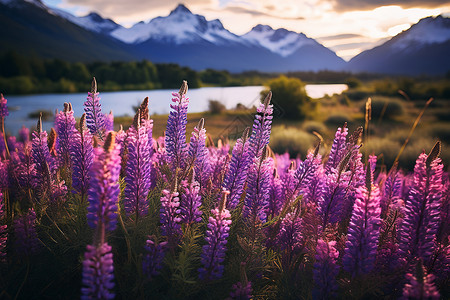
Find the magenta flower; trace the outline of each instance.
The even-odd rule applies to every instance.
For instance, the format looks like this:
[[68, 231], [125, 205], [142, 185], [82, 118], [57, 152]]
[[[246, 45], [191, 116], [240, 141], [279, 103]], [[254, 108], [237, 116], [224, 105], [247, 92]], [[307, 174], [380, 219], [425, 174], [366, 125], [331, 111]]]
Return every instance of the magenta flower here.
[[72, 142], [72, 137], [75, 131], [76, 131], [75, 127], [76, 121], [74, 117], [74, 113], [72, 109], [72, 105], [69, 103], [64, 103], [64, 110], [56, 114], [55, 119], [55, 129], [57, 134], [56, 145], [56, 150], [58, 154], [59, 162], [60, 166], [70, 166], [70, 146]]
[[26, 127], [23, 125], [21, 129], [19, 131], [19, 140], [23, 142], [25, 144], [29, 142], [30, 140], [30, 130]]
[[105, 115], [101, 111], [101, 107], [99, 94], [97, 91], [97, 84], [94, 76], [92, 84], [91, 92], [88, 92], [88, 96], [86, 101], [84, 103], [84, 110], [86, 114], [86, 120], [87, 126], [93, 136], [98, 136], [102, 141], [104, 137], [105, 121]]
[[3, 195], [0, 191], [0, 263], [5, 262], [6, 258], [6, 251], [7, 241], [8, 235], [7, 226], [5, 223], [4, 199]]
[[143, 267], [143, 271], [149, 280], [154, 276], [159, 275], [159, 271], [162, 267], [163, 262], [167, 248], [167, 241], [159, 243], [155, 242], [156, 238], [152, 236], [149, 236], [145, 246], [145, 251], [142, 263]]
[[336, 249], [336, 241], [327, 242], [321, 239], [319, 239], [317, 243], [316, 253], [313, 274], [314, 285], [313, 292], [313, 299], [329, 299], [335, 297], [338, 287], [336, 280], [336, 277], [339, 272], [339, 265], [336, 263], [339, 257], [339, 253]]
[[209, 179], [210, 171], [209, 152], [205, 144], [206, 140], [206, 131], [204, 127], [204, 119], [202, 118], [194, 129], [192, 133], [189, 145], [188, 152], [186, 167], [185, 173], [192, 169], [194, 170], [195, 178], [202, 186], [206, 184], [207, 179]]
[[160, 217], [161, 229], [162, 235], [167, 237], [170, 247], [174, 247], [181, 233], [181, 227], [179, 223], [181, 222], [180, 213], [181, 213], [180, 206], [179, 192], [172, 192], [172, 193], [167, 190], [163, 190], [162, 193], [163, 195], [160, 200], [161, 202]]
[[325, 168], [327, 173], [333, 168], [338, 168], [338, 166], [345, 154], [345, 150], [347, 149], [347, 140], [348, 130], [346, 122], [343, 127], [338, 129], [335, 134], [335, 138], [334, 138], [333, 142]]
[[199, 223], [201, 220], [202, 211], [200, 209], [201, 204], [202, 206], [202, 201], [200, 193], [200, 186], [197, 181], [193, 181], [189, 185], [186, 181], [183, 185], [183, 192], [181, 195], [181, 200], [180, 211], [181, 221], [186, 224]]
[[264, 147], [269, 144], [270, 135], [271, 131], [271, 127], [273, 116], [273, 105], [269, 104], [272, 96], [272, 92], [269, 92], [264, 101], [264, 103], [261, 103], [257, 109], [253, 125], [253, 129], [249, 141], [249, 155], [251, 160], [254, 157], [260, 157], [263, 153]]
[[109, 114], [105, 114], [104, 123], [105, 132], [114, 131], [114, 116], [111, 110]]
[[9, 113], [7, 105], [7, 99], [5, 98], [4, 97], [2, 93], [0, 93], [0, 118], [3, 118], [9, 115]]
[[35, 226], [36, 224], [36, 215], [34, 210], [31, 207], [27, 213], [17, 217], [14, 221], [13, 225], [15, 237], [15, 252], [21, 257], [26, 257], [35, 254], [40, 248], [40, 241], [39, 241]]
[[433, 282], [435, 277], [431, 274], [427, 274], [427, 272], [423, 265], [422, 260], [421, 262], [420, 258], [416, 265], [415, 274], [407, 273], [406, 276], [407, 283], [405, 285], [403, 289], [403, 296], [400, 298], [405, 300], [410, 299], [425, 299], [436, 300], [440, 299], [439, 293]]

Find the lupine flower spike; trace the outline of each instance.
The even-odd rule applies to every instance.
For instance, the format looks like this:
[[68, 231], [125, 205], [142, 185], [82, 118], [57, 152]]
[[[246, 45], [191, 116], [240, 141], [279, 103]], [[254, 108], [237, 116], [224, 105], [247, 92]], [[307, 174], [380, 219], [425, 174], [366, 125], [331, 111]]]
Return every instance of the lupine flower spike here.
[[1, 126], [0, 130], [3, 136], [3, 140], [6, 150], [6, 158], [9, 158], [10, 155], [8, 146], [5, 132], [4, 121], [5, 117], [9, 115], [9, 112], [7, 106], [7, 99], [5, 98], [4, 97], [2, 93], [0, 93], [0, 126]]
[[149, 236], [145, 246], [145, 251], [142, 264], [143, 264], [143, 271], [149, 280], [150, 279], [155, 276], [159, 275], [159, 271], [162, 267], [162, 265], [165, 255], [165, 250], [166, 252], [168, 242], [166, 241], [158, 243], [155, 236]]
[[72, 137], [75, 131], [75, 127], [76, 121], [74, 117], [74, 113], [72, 109], [72, 105], [69, 103], [64, 103], [64, 110], [55, 115], [55, 129], [57, 134], [56, 145], [56, 150], [58, 155], [59, 161], [60, 166], [67, 168], [70, 164], [70, 146], [72, 142]]
[[8, 234], [7, 230], [7, 226], [5, 223], [4, 199], [3, 195], [0, 191], [0, 263], [1, 263], [5, 262], [6, 258], [6, 249]]
[[84, 110], [86, 114], [86, 120], [87, 126], [93, 136], [97, 136], [102, 142], [104, 138], [105, 120], [105, 115], [101, 111], [101, 105], [99, 101], [100, 99], [98, 95], [97, 88], [97, 82], [94, 76], [92, 83], [91, 92], [88, 92], [88, 97], [84, 104]]
[[410, 273], [406, 274], [406, 278], [408, 281], [405, 285], [403, 289], [403, 295], [401, 298], [402, 300], [413, 299], [425, 299], [436, 300], [440, 299], [439, 293], [433, 283], [435, 277], [431, 274], [427, 274], [426, 270], [424, 267], [421, 259], [419, 259], [416, 265], [414, 275]]
[[255, 157], [259, 157], [263, 154], [265, 146], [269, 144], [270, 135], [271, 131], [271, 127], [273, 116], [272, 117], [273, 109], [273, 105], [269, 103], [272, 97], [272, 92], [269, 92], [266, 97], [263, 103], [261, 103], [257, 109], [257, 113], [253, 124], [253, 129], [249, 140], [250, 146], [249, 150], [251, 158]]
[[201, 261], [203, 267], [199, 269], [199, 277], [204, 280], [212, 280], [222, 278], [224, 268], [223, 263], [225, 256], [227, 240], [229, 233], [230, 225], [232, 221], [230, 220], [231, 216], [229, 212], [226, 208], [226, 202], [229, 191], [224, 190], [222, 193], [223, 197], [220, 202], [218, 207], [212, 210], [212, 215], [209, 219], [208, 228], [206, 232], [206, 239], [207, 244], [203, 246], [203, 249]]
[[233, 284], [232, 289], [233, 289], [230, 293], [230, 298], [228, 299], [239, 300], [250, 300], [252, 297], [252, 285], [250, 281], [248, 281], [245, 269], [246, 262], [241, 262], [241, 281], [240, 281], [235, 284]]
[[316, 253], [313, 274], [314, 285], [313, 294], [313, 299], [330, 299], [335, 297], [337, 290], [338, 286], [336, 281], [336, 277], [339, 271], [339, 267], [337, 261], [339, 257], [339, 253], [336, 249], [336, 241], [327, 242], [321, 239], [319, 239], [317, 243]]

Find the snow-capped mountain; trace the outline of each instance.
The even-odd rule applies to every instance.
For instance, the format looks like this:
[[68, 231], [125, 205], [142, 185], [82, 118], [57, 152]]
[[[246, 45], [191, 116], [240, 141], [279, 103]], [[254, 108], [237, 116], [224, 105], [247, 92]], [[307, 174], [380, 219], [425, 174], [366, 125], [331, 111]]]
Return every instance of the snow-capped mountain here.
[[202, 16], [193, 14], [188, 8], [181, 4], [166, 17], [158, 17], [147, 23], [139, 22], [129, 29], [125, 28], [119, 28], [111, 33], [112, 36], [124, 42], [136, 44], [146, 41], [150, 39], [168, 43], [173, 43], [179, 45], [189, 43], [195, 43], [201, 41], [206, 41], [217, 44], [221, 44], [225, 42], [239, 42], [239, 38], [224, 28], [222, 24], [218, 19], [210, 21], [208, 21]]
[[298, 33], [281, 28], [275, 30], [271, 27], [267, 25], [260, 25], [255, 26], [251, 31], [241, 36], [245, 40], [252, 44], [260, 46], [265, 48], [284, 57], [286, 57], [292, 54], [297, 50], [302, 47], [308, 45], [319, 45], [316, 41], [312, 39], [307, 37], [302, 33]]
[[365, 51], [356, 56], [349, 61], [347, 68], [352, 71], [362, 71], [397, 74], [444, 74], [450, 70], [450, 62], [449, 58], [450, 48], [450, 19], [442, 16], [430, 17], [422, 19], [417, 23], [411, 26], [408, 30], [404, 31], [378, 47]]
[[53, 8], [51, 11], [73, 23], [90, 31], [106, 34], [110, 34], [113, 31], [123, 27], [110, 19], [105, 19], [98, 14], [94, 12], [82, 17], [78, 17], [71, 14], [65, 11], [58, 9]]

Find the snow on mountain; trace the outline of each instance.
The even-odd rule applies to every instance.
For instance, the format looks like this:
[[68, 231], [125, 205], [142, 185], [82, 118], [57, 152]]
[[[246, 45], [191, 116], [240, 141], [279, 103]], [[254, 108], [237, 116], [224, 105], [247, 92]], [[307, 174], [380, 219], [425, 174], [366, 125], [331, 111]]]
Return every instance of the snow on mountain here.
[[147, 23], [139, 22], [129, 29], [125, 28], [119, 28], [111, 33], [112, 36], [126, 43], [130, 43], [136, 44], [150, 39], [178, 44], [197, 42], [202, 40], [217, 44], [222, 44], [230, 41], [239, 42], [239, 37], [230, 32], [223, 27], [222, 23], [218, 20], [207, 21], [204, 16], [195, 15], [185, 6], [181, 4], [166, 17], [158, 17]]
[[302, 47], [306, 45], [312, 45], [319, 44], [314, 40], [307, 37], [302, 33], [298, 33], [286, 30], [282, 28], [275, 30], [271, 27], [267, 25], [257, 25], [249, 32], [241, 36], [245, 40], [255, 45], [258, 45], [267, 49], [284, 57], [286, 57], [292, 54], [297, 50]]
[[414, 44], [417, 48], [418, 45], [424, 45], [436, 43], [442, 43], [450, 40], [450, 19], [440, 16], [435, 17], [429, 17], [422, 19], [417, 23], [411, 26], [408, 30], [404, 31], [395, 37], [391, 41], [391, 47], [397, 50], [402, 50], [407, 48]]
[[112, 31], [123, 27], [110, 19], [105, 19], [96, 13], [92, 12], [86, 16], [80, 17], [75, 16], [65, 11], [59, 9], [53, 8], [52, 11], [56, 14], [69, 21], [77, 25], [93, 32], [109, 34]]

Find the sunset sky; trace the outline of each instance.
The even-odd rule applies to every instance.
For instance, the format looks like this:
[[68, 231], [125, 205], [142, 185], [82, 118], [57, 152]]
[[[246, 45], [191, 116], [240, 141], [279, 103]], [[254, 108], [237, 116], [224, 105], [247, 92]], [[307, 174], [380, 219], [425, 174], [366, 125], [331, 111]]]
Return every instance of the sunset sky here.
[[[391, 37], [408, 28], [422, 18], [442, 14], [450, 17], [450, 1], [434, 0], [420, 1], [410, 0], [239, 0], [195, 0], [182, 2], [194, 13], [205, 16], [207, 20], [220, 19], [227, 30], [239, 35], [244, 34], [257, 24], [269, 25], [275, 28], [284, 28], [294, 31], [303, 33], [335, 51], [338, 55], [347, 60], [364, 50], [371, 48], [385, 41]], [[148, 21], [158, 16], [166, 16], [179, 4], [180, 0], [126, 0], [41, 0], [47, 5], [65, 10], [82, 17], [93, 10], [106, 18], [110, 18], [128, 28], [139, 21]]]

